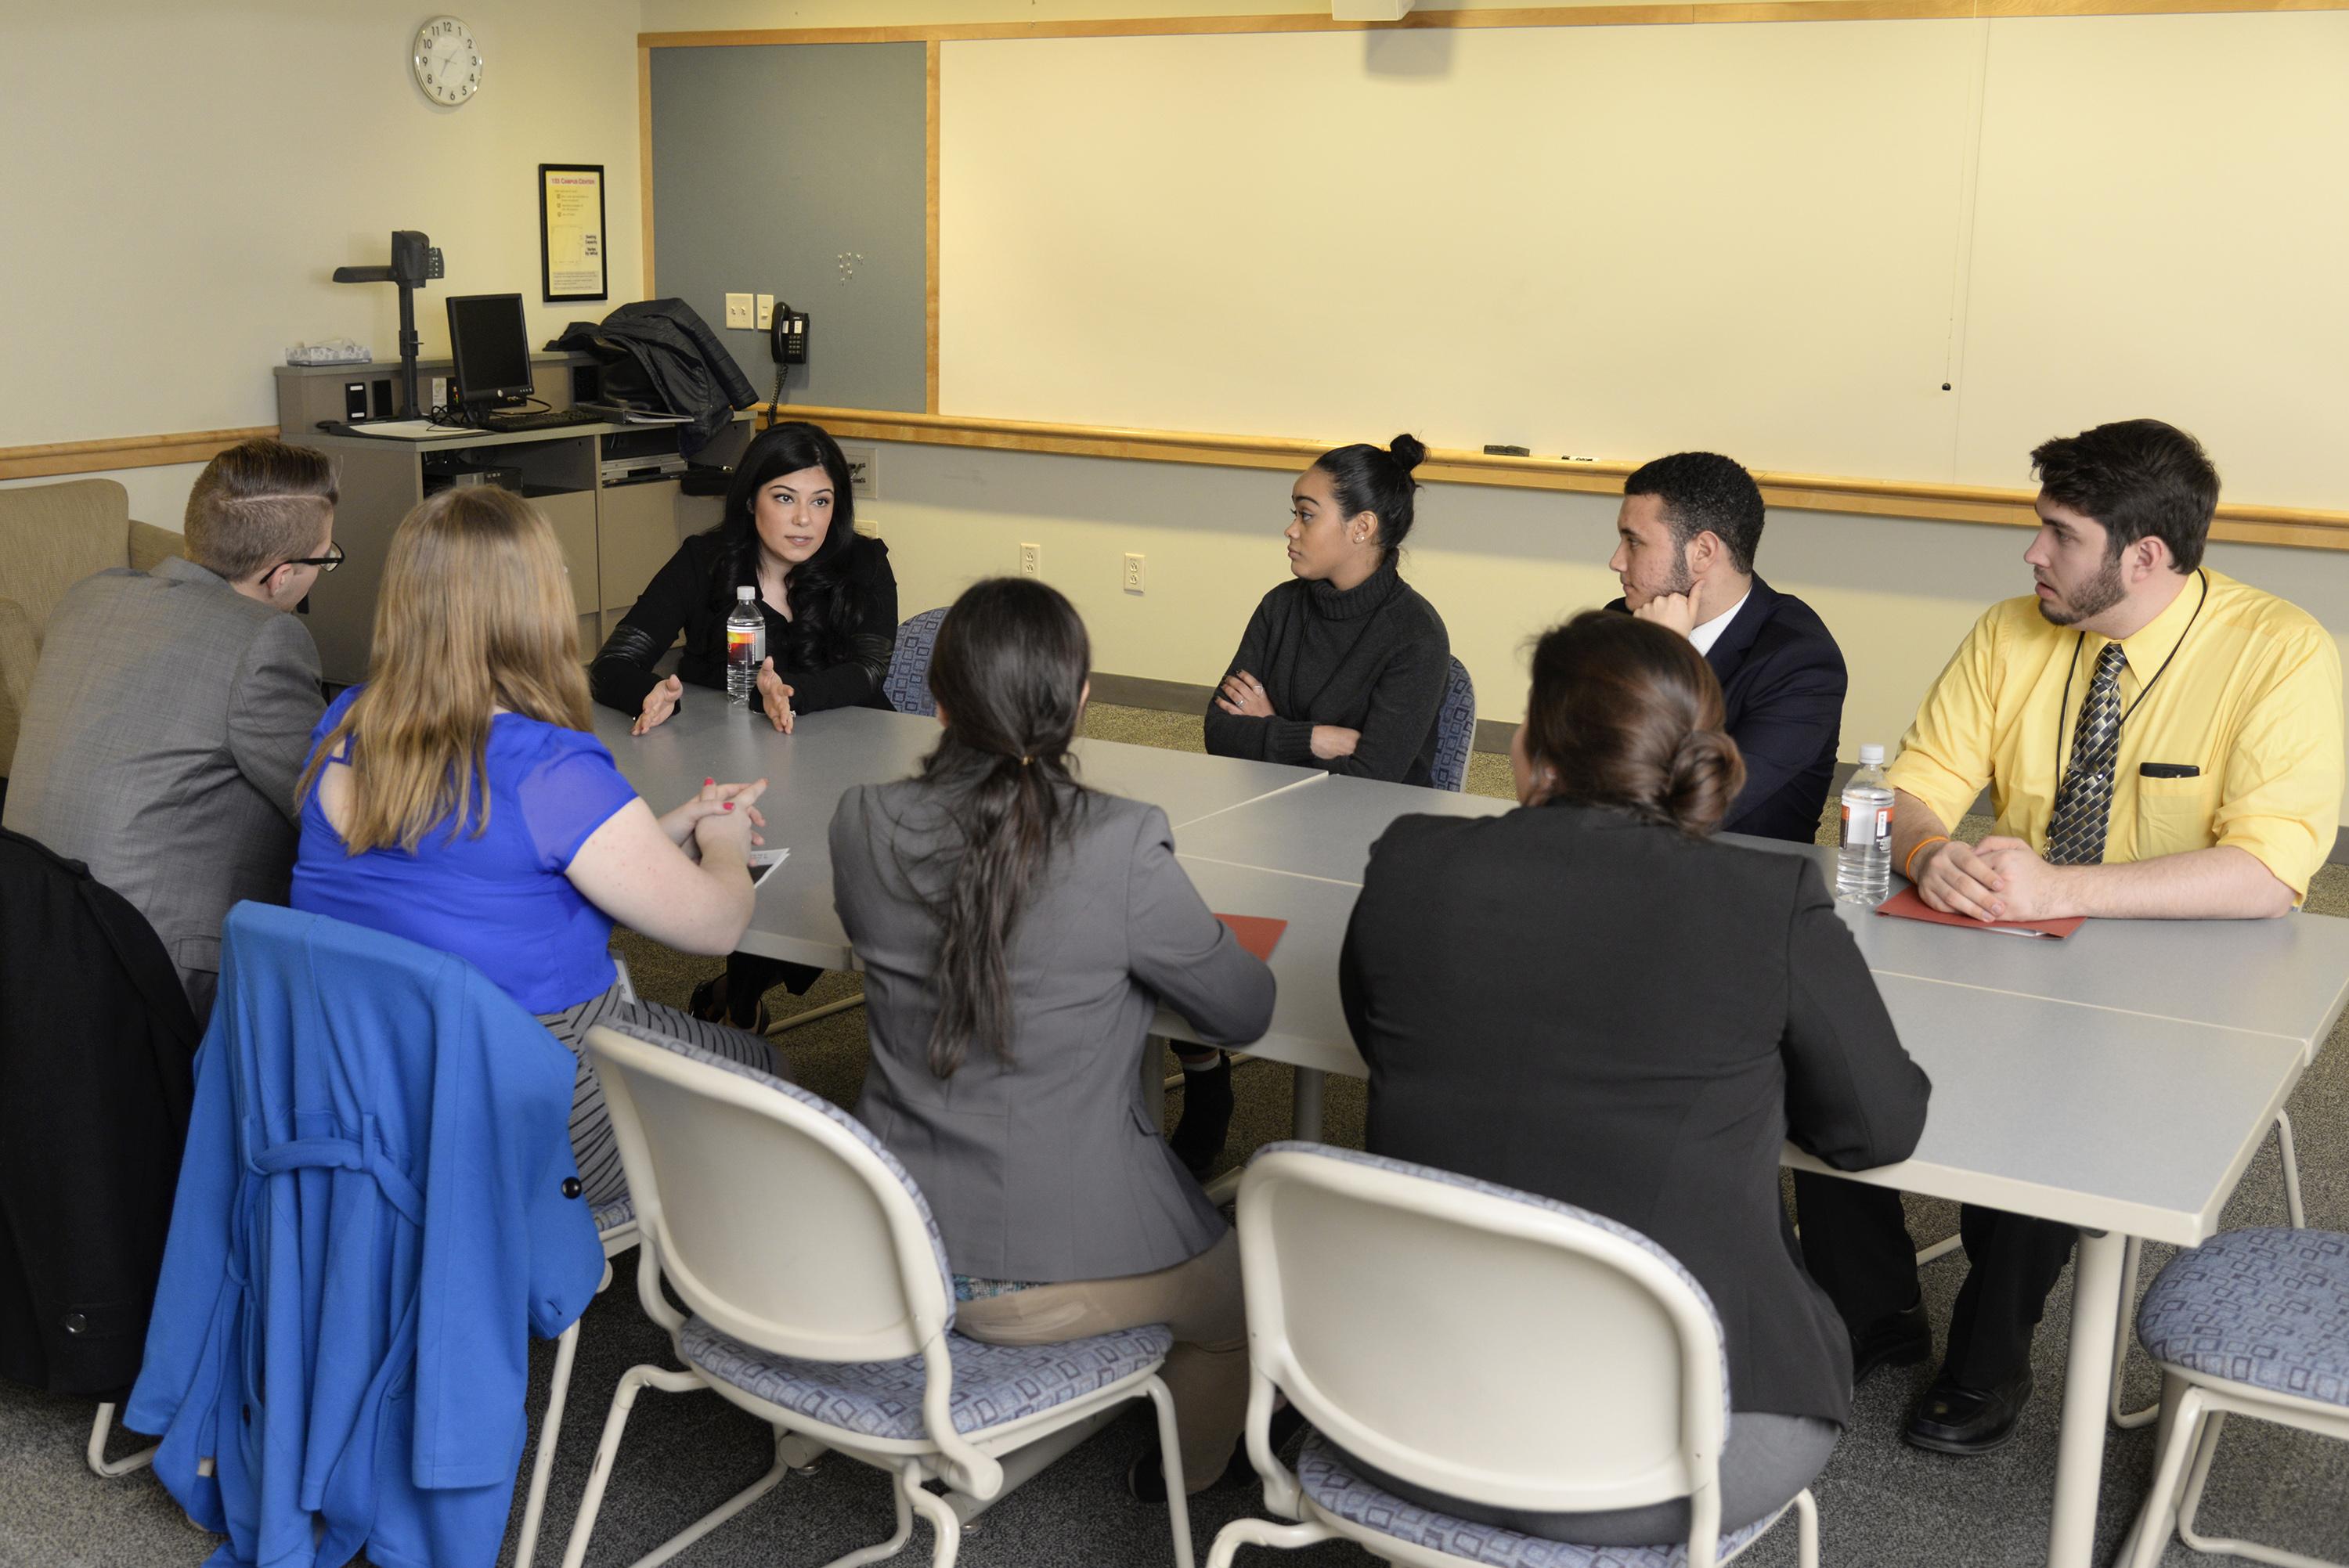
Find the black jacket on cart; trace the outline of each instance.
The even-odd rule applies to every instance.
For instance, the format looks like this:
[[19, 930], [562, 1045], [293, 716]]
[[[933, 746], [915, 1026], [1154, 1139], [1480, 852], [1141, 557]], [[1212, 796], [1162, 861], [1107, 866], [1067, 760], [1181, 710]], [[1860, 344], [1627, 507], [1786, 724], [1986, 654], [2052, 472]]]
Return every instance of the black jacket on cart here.
[[758, 400], [756, 391], [724, 346], [694, 309], [681, 299], [667, 298], [622, 304], [598, 324], [574, 322], [548, 345], [549, 350], [592, 353], [603, 365], [604, 401], [633, 403], [689, 418], [690, 423], [681, 428], [682, 449], [689, 455], [724, 428], [733, 411], [750, 407]]
[[169, 1223], [191, 1099], [197, 1026], [171, 962], [147, 921], [122, 897], [29, 837], [0, 830], [0, 1376], [61, 1394], [119, 1400], [137, 1377]]

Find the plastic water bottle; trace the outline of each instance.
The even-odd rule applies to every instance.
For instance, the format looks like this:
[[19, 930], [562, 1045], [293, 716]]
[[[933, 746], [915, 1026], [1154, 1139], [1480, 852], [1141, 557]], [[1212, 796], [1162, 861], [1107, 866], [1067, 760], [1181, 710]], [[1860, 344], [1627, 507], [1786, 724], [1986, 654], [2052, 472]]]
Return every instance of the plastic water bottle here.
[[765, 657], [765, 619], [756, 601], [756, 588], [749, 584], [736, 588], [737, 603], [727, 619], [727, 678], [730, 701], [736, 706], [749, 707], [755, 702], [757, 675]]
[[1840, 902], [1874, 906], [1882, 903], [1889, 894], [1894, 795], [1885, 779], [1884, 749], [1879, 744], [1860, 747], [1860, 765], [1847, 781], [1840, 796], [1841, 825], [1836, 896]]

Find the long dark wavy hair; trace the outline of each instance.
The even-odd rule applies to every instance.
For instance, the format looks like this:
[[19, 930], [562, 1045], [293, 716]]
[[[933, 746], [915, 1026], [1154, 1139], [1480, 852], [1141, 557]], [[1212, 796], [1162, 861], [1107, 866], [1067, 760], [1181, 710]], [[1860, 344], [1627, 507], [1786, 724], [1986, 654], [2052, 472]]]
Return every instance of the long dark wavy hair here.
[[829, 475], [833, 490], [833, 514], [824, 541], [810, 559], [791, 571], [786, 590], [790, 611], [789, 647], [773, 650], [779, 669], [813, 669], [837, 664], [847, 656], [846, 638], [860, 618], [867, 586], [844, 570], [856, 546], [850, 469], [836, 441], [819, 426], [797, 421], [777, 425], [755, 438], [739, 462], [721, 521], [709, 531], [722, 546], [719, 566], [711, 578], [709, 598], [721, 615], [732, 606], [738, 586], [757, 584], [759, 547], [754, 509], [760, 490], [785, 474], [820, 466]]
[[976, 1047], [1009, 1064], [1013, 1007], [1008, 952], [1028, 897], [1087, 805], [1070, 751], [1079, 721], [1090, 661], [1089, 639], [1081, 617], [1061, 593], [1030, 578], [981, 580], [955, 601], [939, 629], [928, 676], [945, 732], [919, 775], [939, 799], [952, 827], [944, 850], [943, 884], [929, 903], [942, 934], [936, 979], [939, 1003], [928, 1046], [930, 1068], [939, 1078], [952, 1076]]

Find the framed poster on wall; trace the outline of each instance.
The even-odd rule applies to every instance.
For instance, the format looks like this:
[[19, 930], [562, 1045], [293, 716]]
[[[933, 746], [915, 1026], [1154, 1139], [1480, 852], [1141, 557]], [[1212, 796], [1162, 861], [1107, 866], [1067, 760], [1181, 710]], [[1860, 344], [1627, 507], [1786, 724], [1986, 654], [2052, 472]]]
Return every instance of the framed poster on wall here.
[[539, 165], [543, 299], [546, 301], [600, 300], [609, 298], [604, 192], [604, 165]]

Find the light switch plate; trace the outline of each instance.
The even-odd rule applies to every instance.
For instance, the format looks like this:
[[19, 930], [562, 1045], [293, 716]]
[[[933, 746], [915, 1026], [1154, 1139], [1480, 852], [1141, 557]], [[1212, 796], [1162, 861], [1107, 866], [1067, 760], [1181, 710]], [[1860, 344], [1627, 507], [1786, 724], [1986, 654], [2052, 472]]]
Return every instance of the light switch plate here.
[[760, 294], [755, 296], [755, 325], [757, 329], [762, 331], [771, 330], [776, 296], [769, 294]]
[[725, 324], [728, 328], [752, 329], [754, 314], [753, 295], [747, 293], [727, 293], [724, 297], [724, 309]]

